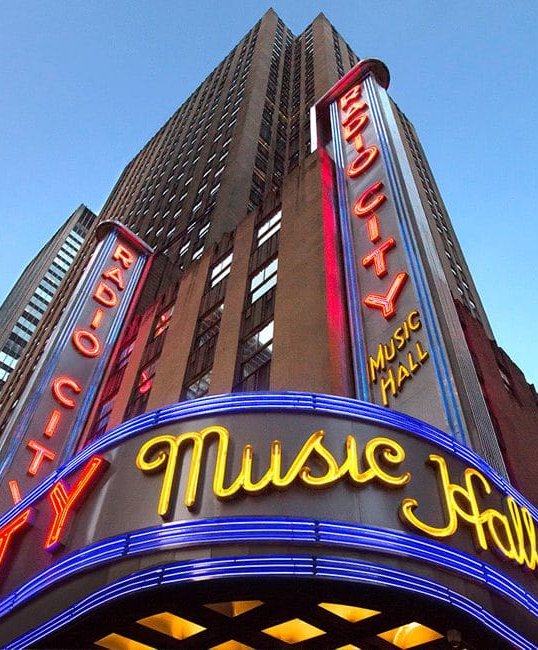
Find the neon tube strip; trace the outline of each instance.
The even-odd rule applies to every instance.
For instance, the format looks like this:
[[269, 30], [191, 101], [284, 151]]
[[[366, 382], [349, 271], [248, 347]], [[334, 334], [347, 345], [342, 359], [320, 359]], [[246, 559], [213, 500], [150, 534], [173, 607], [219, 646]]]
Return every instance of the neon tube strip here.
[[[346, 523], [272, 518], [240, 518], [185, 522], [174, 522], [155, 528], [132, 532], [102, 541], [73, 553], [30, 580], [0, 602], [0, 616], [5, 615], [54, 584], [85, 569], [131, 555], [166, 548], [260, 541], [280, 541], [305, 544], [320, 543], [326, 546], [372, 551], [415, 558], [450, 570], [480, 583], [538, 615], [538, 603], [534, 597], [505, 575], [474, 557], [432, 541], [401, 532]], [[66, 464], [51, 475], [0, 519], [0, 527], [45, 494], [57, 480], [66, 477], [81, 466], [95, 453], [103, 453], [122, 442], [160, 425], [213, 414], [259, 412], [308, 413], [341, 416], [361, 422], [390, 426], [429, 441], [453, 454], [465, 462], [479, 468], [501, 491], [513, 497], [516, 502], [538, 519], [538, 511], [471, 450], [464, 447], [447, 434], [412, 417], [348, 398], [306, 393], [287, 392], [283, 393], [247, 393], [208, 397], [178, 404], [145, 414], [121, 425], [95, 441]]]
[[262, 542], [325, 546], [346, 550], [375, 552], [419, 560], [472, 580], [503, 596], [512, 600], [538, 617], [538, 600], [505, 575], [471, 555], [407, 533], [381, 528], [341, 522], [271, 517], [240, 517], [169, 523], [161, 526], [138, 530], [103, 540], [72, 553], [34, 577], [0, 602], [0, 618], [62, 581], [79, 573], [120, 559], [167, 549], [188, 548], [230, 544], [249, 544]]
[[5, 646], [6, 650], [14, 650], [28, 647], [67, 624], [105, 604], [127, 595], [158, 587], [187, 583], [193, 581], [246, 577], [282, 577], [325, 578], [398, 588], [410, 592], [418, 593], [449, 604], [471, 616], [494, 632], [522, 650], [535, 650], [535, 646], [519, 634], [467, 598], [429, 579], [391, 568], [356, 560], [326, 557], [268, 555], [248, 558], [236, 557], [187, 561], [140, 571], [106, 586], [75, 604], [42, 625]]

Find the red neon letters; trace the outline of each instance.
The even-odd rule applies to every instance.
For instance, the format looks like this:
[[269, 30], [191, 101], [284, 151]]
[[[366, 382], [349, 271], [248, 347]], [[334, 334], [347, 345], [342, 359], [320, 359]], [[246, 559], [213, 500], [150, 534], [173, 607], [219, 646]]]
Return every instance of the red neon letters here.
[[82, 391], [82, 388], [78, 382], [70, 377], [60, 376], [53, 380], [51, 389], [54, 397], [62, 407], [71, 409], [75, 407], [76, 401], [72, 398], [65, 395], [64, 388], [69, 388], [73, 393], [78, 394]]
[[380, 309], [384, 317], [387, 319], [391, 318], [396, 312], [396, 308], [395, 303], [400, 293], [404, 286], [408, 276], [406, 272], [401, 272], [396, 275], [391, 284], [388, 291], [385, 295], [372, 294], [368, 294], [364, 300], [365, 304], [370, 307]]
[[66, 525], [69, 513], [79, 507], [83, 498], [87, 495], [87, 489], [91, 487], [108, 464], [102, 457], [94, 456], [86, 465], [80, 477], [69, 492], [63, 481], [57, 481], [49, 494], [50, 501], [54, 511], [54, 518], [49, 529], [45, 545], [45, 549], [50, 552], [54, 551], [61, 543], [61, 537]]
[[[362, 98], [362, 85], [355, 85], [339, 99], [340, 110], [344, 113], [341, 121], [344, 139], [353, 146], [358, 155], [347, 165], [346, 173], [349, 178], [356, 179], [361, 176], [375, 164], [379, 154], [378, 146], [373, 145], [365, 147], [362, 134], [369, 122], [368, 105]], [[383, 205], [388, 198], [382, 192], [383, 184], [379, 179], [364, 190], [353, 203], [353, 214], [358, 217], [367, 219], [367, 230], [369, 241], [375, 244], [381, 239], [378, 215], [374, 212]], [[408, 276], [406, 272], [399, 272], [393, 278], [385, 294], [369, 293], [364, 299], [365, 306], [379, 310], [385, 319], [391, 319], [396, 313], [397, 300], [406, 283]], [[395, 237], [390, 237], [363, 256], [361, 262], [364, 268], [372, 267], [378, 278], [384, 278], [388, 273], [388, 254], [396, 245]]]
[[[126, 285], [125, 273], [137, 259], [137, 255], [125, 245], [116, 243], [110, 258], [89, 298], [91, 306], [88, 325], [79, 323], [74, 329], [70, 342], [72, 349], [89, 363], [101, 355], [103, 347], [101, 331], [110, 323], [111, 313], [119, 304]], [[28, 476], [35, 477], [45, 467], [54, 461], [62, 444], [58, 437], [66, 434], [69, 427], [76, 417], [79, 406], [79, 398], [84, 392], [83, 381], [71, 376], [59, 374], [51, 380], [50, 389], [54, 404], [39, 424], [40, 431], [31, 431], [32, 438], [25, 442], [27, 448], [32, 454], [26, 471]], [[57, 512], [57, 522], [55, 530], [51, 532], [50, 545], [56, 543], [62, 526], [61, 518], [65, 518], [74, 503], [65, 488], [58, 484], [51, 498], [56, 507], [60, 508]], [[13, 499], [17, 503], [21, 498], [19, 482], [13, 479], [7, 482]], [[42, 437], [41, 441], [35, 438], [40, 433]]]
[[118, 300], [117, 296], [114, 290], [107, 285], [102, 281], [100, 281], [94, 293], [93, 298], [102, 305], [106, 307], [113, 307], [117, 304]]
[[[51, 507], [51, 522], [46, 533], [44, 547], [45, 551], [54, 552], [62, 543], [62, 538], [65, 534], [66, 526], [73, 517], [73, 513], [78, 509], [108, 465], [107, 461], [99, 456], [93, 456], [85, 465], [72, 488], [68, 488], [61, 479], [54, 484], [47, 497], [41, 497], [40, 505], [47, 507], [47, 502]], [[15, 536], [31, 526], [34, 516], [38, 510], [33, 506], [27, 508], [15, 516], [0, 529], [0, 569]], [[15, 486], [10, 485], [15, 501], [20, 501], [20, 494], [18, 494], [18, 487], [14, 480]]]
[[0, 567], [4, 559], [13, 539], [13, 535], [27, 526], [31, 524], [31, 520], [33, 515], [33, 508], [27, 508], [22, 512], [11, 520], [5, 526], [0, 529]]
[[33, 439], [27, 443], [27, 447], [34, 452], [32, 460], [27, 470], [29, 475], [34, 476], [37, 474], [44, 460], [54, 460], [56, 454]]
[[120, 261], [124, 269], [129, 269], [132, 264], [135, 260], [135, 258], [132, 252], [122, 245], [118, 244], [112, 256], [114, 260]]
[[81, 329], [74, 330], [72, 337], [72, 341], [74, 346], [81, 355], [91, 358], [97, 357], [101, 350], [101, 345], [99, 340], [95, 334], [87, 330]]

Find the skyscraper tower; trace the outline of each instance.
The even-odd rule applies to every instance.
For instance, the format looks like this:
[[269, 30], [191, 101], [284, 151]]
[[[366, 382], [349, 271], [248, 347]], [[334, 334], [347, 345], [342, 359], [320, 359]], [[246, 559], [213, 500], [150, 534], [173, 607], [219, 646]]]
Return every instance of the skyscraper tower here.
[[[32, 340], [34, 346], [11, 375], [2, 395], [0, 454], [1, 495], [0, 544], [2, 643], [9, 647], [109, 647], [305, 648], [534, 647], [538, 609], [536, 530], [538, 513], [525, 496], [537, 500], [532, 463], [522, 443], [538, 422], [536, 395], [494, 340], [486, 315], [414, 128], [388, 94], [389, 72], [381, 61], [359, 59], [322, 14], [297, 38], [270, 9], [126, 167], [99, 216], [96, 241], [85, 243]], [[508, 403], [512, 418], [498, 417]]]
[[36, 329], [84, 241], [97, 217], [86, 206], [81, 205], [46, 244], [25, 269], [0, 308], [0, 387], [4, 385], [7, 379], [17, 364], [32, 335]]

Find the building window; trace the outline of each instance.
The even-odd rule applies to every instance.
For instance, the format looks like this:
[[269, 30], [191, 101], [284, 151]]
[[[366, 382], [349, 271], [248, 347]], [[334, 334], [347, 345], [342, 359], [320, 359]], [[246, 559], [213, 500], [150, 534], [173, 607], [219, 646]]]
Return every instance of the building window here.
[[183, 399], [194, 399], [205, 394], [209, 389], [211, 374], [222, 314], [224, 309], [224, 303], [221, 302], [199, 317], [196, 331], [189, 357], [183, 391]]
[[280, 210], [264, 222], [257, 230], [257, 247], [261, 246], [263, 243], [269, 239], [276, 233], [280, 230], [281, 224], [281, 212]]
[[269, 386], [270, 367], [272, 355], [274, 321], [270, 321], [255, 333], [251, 335], [241, 344], [239, 352], [239, 375], [235, 390], [244, 391], [267, 390]]
[[135, 385], [135, 389], [133, 393], [129, 404], [126, 410], [125, 417], [126, 420], [137, 416], [144, 412], [146, 408], [153, 383], [153, 379], [156, 369], [156, 360], [145, 366], [139, 371], [137, 381]]
[[155, 325], [154, 332], [154, 339], [160, 336], [169, 328], [171, 318], [174, 310], [174, 306], [171, 306], [161, 313], [158, 317]]
[[228, 276], [231, 270], [231, 265], [233, 257], [233, 253], [228, 254], [222, 261], [216, 264], [213, 268], [210, 275], [210, 287], [212, 288], [221, 282], [224, 278]]
[[250, 285], [250, 303], [254, 303], [276, 285], [277, 279], [278, 259], [276, 258], [267, 264], [253, 276]]
[[210, 383], [211, 374], [211, 370], [204, 374], [199, 378], [190, 384], [185, 390], [185, 399], [190, 400], [198, 398], [206, 395], [209, 389]]

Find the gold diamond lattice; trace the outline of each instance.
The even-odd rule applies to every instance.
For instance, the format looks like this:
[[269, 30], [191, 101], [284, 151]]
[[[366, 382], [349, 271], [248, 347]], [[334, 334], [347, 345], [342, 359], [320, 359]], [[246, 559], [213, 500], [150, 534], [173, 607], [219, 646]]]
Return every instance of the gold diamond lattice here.
[[263, 602], [258, 600], [252, 600], [250, 601], [231, 601], [218, 603], [206, 604], [205, 607], [229, 617], [235, 617], [262, 605], [263, 605]]
[[291, 644], [298, 643], [325, 634], [324, 631], [297, 618], [295, 618], [263, 630], [263, 632], [286, 643]]
[[186, 639], [207, 629], [193, 622], [168, 612], [162, 612], [136, 621], [142, 625], [167, 635], [175, 639], [181, 640]]
[[443, 635], [417, 622], [412, 622], [377, 635], [390, 643], [403, 650], [406, 650], [422, 644], [442, 638]]
[[114, 633], [112, 633], [94, 642], [95, 646], [103, 647], [112, 650], [156, 650], [154, 647], [141, 643], [124, 636]]
[[230, 640], [212, 647], [208, 650], [255, 650], [247, 645], [241, 643], [234, 640]]
[[380, 613], [379, 611], [365, 608], [341, 604], [335, 603], [319, 603], [319, 607], [323, 608], [341, 618], [349, 622], [354, 623], [371, 617]]

